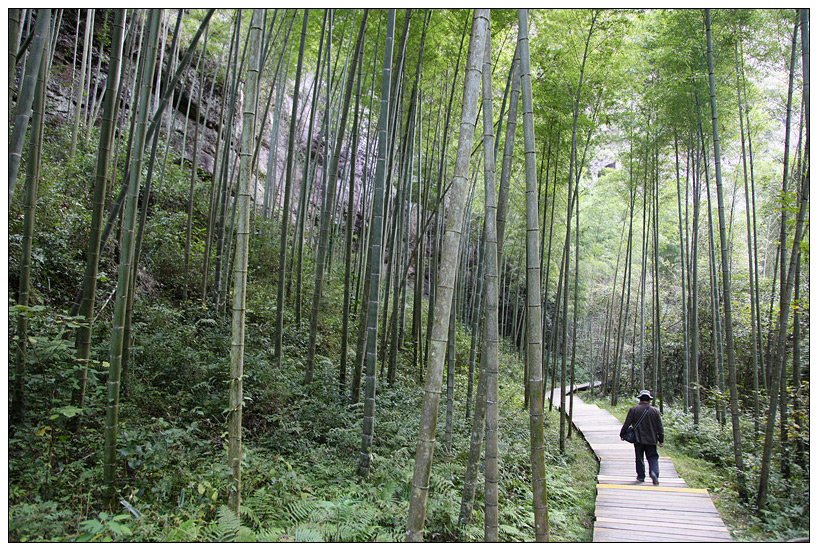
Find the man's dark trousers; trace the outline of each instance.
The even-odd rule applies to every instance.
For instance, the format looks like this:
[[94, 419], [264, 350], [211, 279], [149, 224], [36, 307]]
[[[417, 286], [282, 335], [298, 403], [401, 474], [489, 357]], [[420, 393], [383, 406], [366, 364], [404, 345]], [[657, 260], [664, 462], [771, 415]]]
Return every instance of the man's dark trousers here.
[[634, 443], [636, 462], [637, 479], [645, 480], [645, 471], [643, 455], [647, 457], [649, 466], [649, 474], [658, 478], [659, 476], [659, 457], [656, 445], [651, 445], [636, 443]]

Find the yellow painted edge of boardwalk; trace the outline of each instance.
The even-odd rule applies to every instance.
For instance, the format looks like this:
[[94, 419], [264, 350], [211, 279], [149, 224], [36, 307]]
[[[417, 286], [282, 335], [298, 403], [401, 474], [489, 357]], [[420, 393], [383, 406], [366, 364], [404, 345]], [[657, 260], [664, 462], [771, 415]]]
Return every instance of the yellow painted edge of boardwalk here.
[[679, 493], [708, 494], [708, 489], [689, 488], [650, 486], [646, 485], [645, 486], [629, 485], [607, 484], [596, 484], [597, 488], [630, 490], [643, 491], [654, 491]]

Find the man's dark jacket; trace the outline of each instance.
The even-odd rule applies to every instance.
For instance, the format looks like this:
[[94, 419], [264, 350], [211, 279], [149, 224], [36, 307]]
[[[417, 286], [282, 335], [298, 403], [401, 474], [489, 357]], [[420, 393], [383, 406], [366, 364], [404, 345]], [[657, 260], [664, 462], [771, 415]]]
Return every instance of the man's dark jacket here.
[[[628, 413], [625, 421], [620, 432], [620, 438], [624, 437], [625, 430], [631, 425], [635, 426], [639, 423], [639, 426], [635, 428], [636, 438], [636, 442], [645, 445], [656, 445], [664, 442], [664, 432], [660, 414], [657, 408], [651, 406], [649, 402], [640, 402], [638, 405], [631, 408]], [[648, 410], [641, 422], [639, 421], [646, 409]]]

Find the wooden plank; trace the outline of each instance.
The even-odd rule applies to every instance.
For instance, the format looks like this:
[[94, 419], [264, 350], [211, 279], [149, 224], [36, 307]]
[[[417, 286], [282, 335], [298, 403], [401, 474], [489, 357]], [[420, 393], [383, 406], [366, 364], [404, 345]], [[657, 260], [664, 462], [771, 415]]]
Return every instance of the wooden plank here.
[[[609, 456], [603, 456], [604, 460], [600, 467], [600, 474], [612, 476], [631, 476], [635, 479], [636, 475], [634, 458], [613, 458]], [[660, 483], [663, 478], [679, 478], [678, 474], [671, 464], [666, 464], [660, 461], [659, 467], [660, 473]]]
[[620, 501], [614, 501], [598, 498], [597, 501], [597, 506], [603, 508], [622, 509], [623, 514], [631, 513], [635, 511], [644, 511], [649, 508], [656, 513], [655, 517], [661, 517], [668, 518], [668, 515], [673, 516], [679, 514], [694, 514], [717, 515], [718, 513], [713, 507], [706, 504], [678, 503], [674, 501], [665, 501], [667, 502], [655, 501], [649, 502], [641, 499], [630, 507], [624, 506]]
[[[669, 518], [666, 510], [651, 506], [645, 503], [633, 502], [635, 503], [623, 503], [620, 501], [611, 502], [610, 500], [597, 500], [595, 511], [595, 516], [621, 518], [655, 518], [661, 520], [666, 520]], [[693, 519], [718, 517], [718, 513], [715, 509], [707, 510], [687, 510], [679, 508], [673, 512], [673, 520], [675, 521], [679, 518], [684, 518]]]
[[657, 501], [649, 503], [640, 499], [639, 503], [634, 503], [632, 508], [622, 503], [620, 499], [609, 500], [598, 497], [596, 502], [598, 506], [606, 507], [619, 507], [640, 510], [647, 508], [651, 508], [656, 511], [664, 511], [665, 516], [670, 513], [675, 514], [680, 512], [691, 513], [705, 513], [718, 514], [712, 503], [693, 503], [663, 502]]
[[667, 509], [690, 510], [691, 506], [695, 510], [716, 510], [708, 496], [695, 497], [691, 495], [673, 494], [654, 492], [641, 492], [634, 490], [627, 492], [615, 492], [602, 490], [597, 493], [597, 502], [611, 502], [622, 507], [643, 507], [649, 505], [659, 506]]
[[648, 522], [653, 525], [661, 526], [665, 524], [675, 526], [688, 526], [692, 528], [701, 527], [722, 531], [729, 531], [718, 515], [710, 513], [682, 513], [678, 516], [656, 515], [653, 516], [637, 515], [627, 512], [620, 514], [615, 510], [609, 509], [599, 509], [598, 514], [594, 516], [597, 521], [614, 521], [626, 524], [638, 524]]
[[[601, 423], [598, 425], [584, 427], [582, 432], [590, 434], [594, 434], [616, 429], [616, 435], [619, 436], [619, 429], [623, 428], [619, 423], [615, 424], [611, 423]], [[576, 419], [576, 417], [573, 418]]]
[[653, 534], [659, 539], [668, 535], [676, 537], [698, 537], [715, 538], [730, 541], [729, 533], [722, 531], [703, 529], [697, 529], [689, 526], [685, 527], [659, 526], [652, 524], [632, 525], [624, 524], [620, 524], [615, 521], [611, 522], [602, 522], [596, 521], [595, 528], [603, 529], [634, 530], [644, 533]]
[[[614, 476], [598, 475], [597, 479], [598, 483], [607, 484], [615, 484], [631, 486], [640, 486], [646, 484], [650, 484], [650, 482], [640, 482], [636, 480], [634, 476]], [[660, 487], [685, 488], [688, 486], [683, 479], [667, 477], [660, 480]]]
[[718, 526], [723, 526], [723, 523], [717, 513], [704, 513], [676, 512], [671, 517], [665, 512], [659, 512], [655, 511], [650, 514], [644, 510], [634, 510], [622, 511], [616, 508], [598, 506], [595, 512], [595, 518], [614, 518], [624, 520], [631, 520], [641, 522], [659, 522], [666, 521], [670, 518], [677, 524], [698, 525], [704, 524]]
[[697, 506], [703, 504], [713, 505], [708, 495], [700, 494], [672, 494], [665, 492], [642, 491], [639, 486], [635, 486], [629, 490], [598, 490], [597, 496], [597, 500], [616, 501], [622, 502], [622, 506], [628, 506], [632, 501], [637, 500], [642, 503], [670, 503], [682, 505], [692, 505]]
[[[621, 469], [626, 469], [627, 472], [632, 472], [636, 477], [636, 457], [632, 454], [625, 456], [618, 457], [605, 456], [610, 458], [609, 460], [611, 464]], [[668, 459], [662, 460], [660, 457], [659, 462], [659, 477], [663, 474], [667, 475], [666, 470], [676, 472], [676, 468], [673, 466], [673, 462]]]
[[[606, 437], [612, 439], [615, 437], [615, 442], [622, 442], [618, 437], [621, 426], [608, 425], [598, 421], [591, 420], [587, 423], [577, 423], [575, 418], [574, 423], [573, 423], [576, 429], [583, 433], [584, 438], [593, 438]], [[585, 426], [592, 426], [595, 428], [601, 428], [605, 430], [586, 430]]]
[[[609, 478], [604, 477], [602, 478], [598, 478], [598, 483], [609, 484], [615, 484], [636, 487], [641, 487], [645, 486], [649, 487], [653, 487], [650, 481], [638, 481], [634, 478], [630, 478], [618, 480], [614, 480]], [[671, 479], [661, 480], [660, 484], [657, 488], [674, 488], [683, 489], [688, 488], [687, 484], [682, 480], [675, 478]]]
[[[632, 474], [635, 478], [635, 458], [632, 453], [631, 455], [626, 457], [624, 456], [616, 458], [611, 456], [607, 456], [611, 466], [605, 465], [610, 470], [622, 469], [618, 472], [608, 473], [621, 475]], [[676, 472], [671, 461], [669, 460], [663, 461], [661, 458], [659, 462], [660, 474], [660, 478], [663, 476], [670, 477], [670, 472], [675, 473]], [[678, 473], [674, 476], [678, 477]]]
[[625, 542], [725, 542], [732, 541], [728, 538], [693, 535], [682, 535], [660, 534], [645, 532], [641, 532], [629, 529], [622, 529], [600, 528], [594, 530], [594, 542], [612, 541]]
[[[597, 477], [601, 484], [603, 478], [612, 482], [609, 482], [615, 484], [620, 483], [615, 481], [627, 481], [623, 483], [627, 483], [631, 481], [635, 481], [634, 475], [630, 474], [624, 475], [603, 475], [601, 474]], [[679, 477], [662, 477], [662, 481], [668, 483], [675, 482], [679, 482], [683, 483], [685, 481]]]
[[[722, 533], [729, 534], [729, 530], [722, 524], [709, 524], [705, 523], [699, 524], [693, 524], [679, 523], [669, 520], [667, 522], [651, 520], [649, 525], [657, 527], [662, 527], [676, 529], [712, 531]], [[610, 524], [644, 526], [645, 522], [640, 519], [630, 519], [618, 518], [598, 517], [595, 521], [595, 525]]]
[[[620, 498], [625, 501], [629, 501], [633, 499], [656, 499], [663, 498], [672, 499], [680, 501], [710, 501], [710, 497], [706, 490], [703, 492], [692, 492], [682, 493], [672, 496], [662, 495], [666, 492], [659, 486], [655, 486], [649, 483], [637, 486], [607, 487], [597, 487], [598, 496], [607, 496], [610, 498]], [[667, 491], [677, 491], [680, 489], [672, 489], [668, 488]], [[681, 490], [693, 490], [691, 488]]]
[[645, 533], [628, 530], [604, 529], [600, 529], [594, 533], [594, 542], [694, 542], [724, 542], [731, 541], [720, 538], [714, 538], [690, 536], [672, 536], [668, 535], [662, 536], [657, 534]]
[[691, 488], [663, 488], [656, 486], [632, 486], [616, 484], [597, 484], [597, 489], [619, 489], [631, 491], [669, 492], [680, 492], [692, 494], [701, 494], [709, 496], [707, 489]]

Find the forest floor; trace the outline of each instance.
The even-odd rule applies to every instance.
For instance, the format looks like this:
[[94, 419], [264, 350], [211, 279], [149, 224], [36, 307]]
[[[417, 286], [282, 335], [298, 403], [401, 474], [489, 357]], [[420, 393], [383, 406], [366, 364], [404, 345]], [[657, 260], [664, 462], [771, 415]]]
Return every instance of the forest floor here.
[[[68, 405], [74, 375], [72, 341], [64, 338], [73, 321], [55, 308], [35, 308], [30, 314], [33, 356], [39, 362], [26, 386], [30, 397], [27, 419], [9, 435], [9, 540], [18, 541], [403, 541], [422, 396], [419, 368], [412, 366], [412, 349], [401, 351], [396, 384], [378, 386], [375, 439], [369, 480], [361, 480], [356, 473], [361, 439], [362, 404], [353, 404], [337, 385], [342, 314], [335, 307], [323, 309], [315, 381], [306, 387], [301, 381], [309, 336], [306, 322], [297, 328], [292, 307], [285, 309], [284, 357], [280, 367], [274, 362], [271, 343], [275, 324], [275, 278], [261, 260], [270, 256], [272, 224], [256, 221], [248, 296], [245, 374], [243, 505], [239, 519], [225, 505], [229, 478], [226, 455], [227, 366], [230, 334], [229, 315], [218, 314], [195, 301], [183, 302], [158, 292], [137, 294], [134, 313], [134, 343], [124, 387], [120, 417], [120, 508], [112, 513], [101, 508], [102, 450], [105, 363], [97, 362], [91, 370], [88, 405], [81, 410]], [[470, 335], [458, 325], [452, 445], [445, 443], [445, 395], [441, 407], [426, 526], [427, 541], [483, 541], [483, 479], [480, 473], [472, 523], [461, 529], [458, 522], [470, 427], [465, 415]], [[531, 541], [533, 537], [532, 491], [530, 477], [528, 412], [522, 401], [523, 364], [515, 352], [505, 349], [501, 353], [500, 392], [500, 541]], [[595, 490], [596, 460], [581, 437], [568, 440], [565, 453], [559, 453], [559, 418], [555, 409], [546, 416], [546, 455], [550, 530], [553, 542], [590, 542]], [[326, 286], [325, 305], [341, 304], [343, 270], [336, 267]], [[105, 358], [110, 327], [100, 322], [94, 335], [96, 357]], [[313, 280], [309, 264], [304, 281]], [[78, 417], [80, 431], [70, 429]]]

